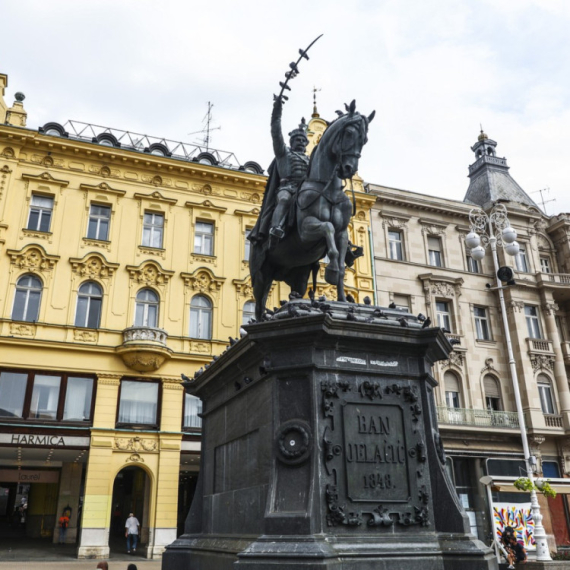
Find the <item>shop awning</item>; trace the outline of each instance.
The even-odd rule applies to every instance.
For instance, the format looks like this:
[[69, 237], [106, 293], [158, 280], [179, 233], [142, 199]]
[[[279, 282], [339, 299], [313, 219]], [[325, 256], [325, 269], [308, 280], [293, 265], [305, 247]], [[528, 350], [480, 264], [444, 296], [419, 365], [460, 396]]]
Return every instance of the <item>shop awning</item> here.
[[[485, 485], [490, 485], [493, 491], [504, 492], [524, 492], [514, 487], [514, 481], [519, 477], [507, 476], [497, 476], [489, 475], [481, 478], [479, 481]], [[553, 489], [559, 494], [570, 494], [570, 478], [546, 478]]]

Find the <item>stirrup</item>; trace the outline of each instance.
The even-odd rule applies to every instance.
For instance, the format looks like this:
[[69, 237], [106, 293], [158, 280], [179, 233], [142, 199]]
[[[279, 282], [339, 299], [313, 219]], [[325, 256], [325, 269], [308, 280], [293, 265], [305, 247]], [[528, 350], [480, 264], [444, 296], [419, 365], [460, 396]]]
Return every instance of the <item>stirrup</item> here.
[[284, 230], [281, 227], [277, 226], [273, 227], [269, 230], [269, 234], [274, 237], [278, 239], [282, 239], [285, 234]]

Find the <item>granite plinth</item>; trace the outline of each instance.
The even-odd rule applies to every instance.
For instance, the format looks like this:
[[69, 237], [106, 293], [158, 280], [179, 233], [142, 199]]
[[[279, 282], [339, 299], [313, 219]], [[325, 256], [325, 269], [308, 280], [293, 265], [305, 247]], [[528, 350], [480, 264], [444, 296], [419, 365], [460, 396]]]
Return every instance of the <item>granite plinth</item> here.
[[248, 333], [186, 387], [203, 400], [203, 431], [201, 469], [196, 493], [183, 535], [168, 547], [163, 555], [163, 570], [334, 570], [452, 570], [497, 569], [492, 551], [469, 534], [469, 525], [444, 468], [445, 458], [436, 420], [431, 364], [447, 357], [452, 346], [439, 328], [423, 328], [414, 316], [400, 311], [345, 303], [297, 301], [287, 304], [270, 321], [246, 326]]

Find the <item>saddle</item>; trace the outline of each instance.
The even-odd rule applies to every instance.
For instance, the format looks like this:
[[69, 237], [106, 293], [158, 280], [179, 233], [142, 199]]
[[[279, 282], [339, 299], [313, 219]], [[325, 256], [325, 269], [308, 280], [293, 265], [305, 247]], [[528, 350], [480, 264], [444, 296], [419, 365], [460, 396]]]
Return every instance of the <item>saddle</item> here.
[[325, 195], [325, 191], [328, 183], [321, 182], [317, 181], [307, 180], [302, 185], [297, 194], [297, 204], [300, 210], [304, 210], [313, 205], [318, 198], [322, 197], [333, 206], [334, 206], [350, 199], [342, 192], [339, 192], [333, 197]]

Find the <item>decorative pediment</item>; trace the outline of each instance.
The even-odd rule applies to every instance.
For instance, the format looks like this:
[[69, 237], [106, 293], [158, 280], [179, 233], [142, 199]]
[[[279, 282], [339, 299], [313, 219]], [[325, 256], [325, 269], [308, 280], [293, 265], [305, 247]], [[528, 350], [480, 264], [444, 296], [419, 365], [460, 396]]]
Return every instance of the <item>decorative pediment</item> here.
[[465, 355], [462, 351], [452, 350], [449, 354], [448, 359], [440, 362], [441, 369], [451, 368], [455, 368], [461, 370], [463, 367], [465, 359]]
[[137, 266], [126, 266], [127, 271], [129, 271], [130, 279], [139, 284], [155, 286], [165, 286], [169, 281], [171, 276], [174, 275], [174, 271], [164, 270], [157, 262], [151, 261], [146, 261]]
[[105, 181], [97, 185], [81, 184], [80, 183], [79, 188], [83, 190], [90, 192], [98, 192], [106, 194], [111, 194], [120, 197], [124, 196], [126, 193], [126, 191], [113, 188], [108, 184]]
[[246, 216], [255, 217], [259, 216], [261, 210], [257, 207], [255, 207], [250, 210], [242, 210], [238, 209], [234, 210], [234, 214], [237, 216]]
[[418, 221], [420, 222], [422, 234], [423, 233], [430, 235], [440, 235], [444, 233], [449, 224], [441, 221], [428, 218], [420, 218]]
[[444, 276], [438, 276], [431, 274], [422, 274], [417, 277], [423, 282], [424, 293], [426, 297], [426, 299], [431, 296], [448, 298], [457, 296], [458, 298], [461, 294], [461, 287], [464, 281], [463, 278], [452, 278]]
[[186, 207], [193, 208], [198, 208], [212, 210], [221, 213], [227, 212], [227, 208], [215, 205], [212, 201], [207, 199], [200, 203], [188, 201], [185, 204]]
[[181, 277], [183, 278], [185, 286], [196, 292], [215, 295], [219, 293], [226, 278], [220, 277], [216, 277], [208, 268], [199, 268], [193, 274], [185, 273], [181, 273]]
[[177, 203], [177, 199], [165, 197], [157, 190], [150, 194], [134, 193], [134, 199], [154, 201], [167, 204], [173, 205]]
[[63, 187], [68, 185], [70, 183], [67, 181], [61, 180], [54, 178], [49, 172], [45, 172], [38, 175], [29, 174], [25, 173], [22, 174], [22, 178], [27, 180], [39, 182], [55, 184]]
[[11, 264], [20, 269], [24, 269], [31, 272], [49, 272], [54, 268], [55, 264], [60, 258], [60, 256], [51, 255], [46, 253], [41, 245], [31, 244], [19, 250], [6, 250], [11, 259]]
[[72, 265], [72, 271], [82, 277], [105, 279], [112, 277], [115, 271], [119, 267], [119, 263], [111, 263], [106, 260], [105, 257], [98, 253], [90, 253], [82, 258], [70, 258], [69, 261]]

